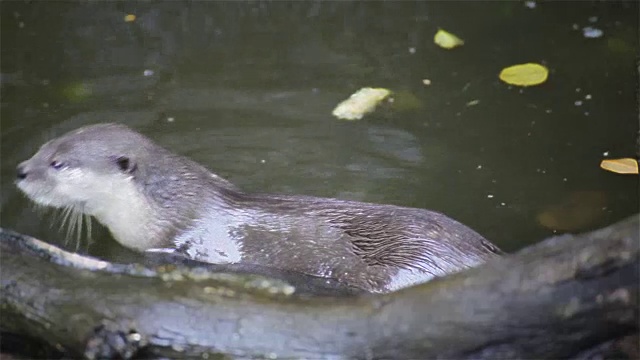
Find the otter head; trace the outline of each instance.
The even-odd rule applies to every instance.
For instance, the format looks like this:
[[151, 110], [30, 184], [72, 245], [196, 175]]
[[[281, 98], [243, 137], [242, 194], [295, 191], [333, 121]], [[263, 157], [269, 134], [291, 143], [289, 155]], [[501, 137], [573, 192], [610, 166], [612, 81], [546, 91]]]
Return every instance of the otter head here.
[[108, 228], [117, 240], [125, 246], [142, 250], [161, 245], [157, 236], [159, 231], [154, 221], [154, 204], [145, 195], [136, 179], [140, 174], [141, 169], [139, 165], [152, 156], [159, 157], [166, 151], [142, 135], [123, 125], [115, 124], [100, 124], [81, 128], [45, 143], [31, 158], [19, 164], [17, 168], [17, 186], [31, 199], [38, 204], [60, 208], [65, 208], [91, 215]]

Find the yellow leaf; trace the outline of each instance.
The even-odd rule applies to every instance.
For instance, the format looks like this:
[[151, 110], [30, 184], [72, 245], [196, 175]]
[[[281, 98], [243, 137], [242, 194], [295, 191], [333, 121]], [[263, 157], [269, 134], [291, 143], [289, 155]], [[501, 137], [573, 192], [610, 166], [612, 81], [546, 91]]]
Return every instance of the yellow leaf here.
[[332, 114], [340, 119], [347, 120], [359, 120], [367, 113], [373, 111], [378, 104], [392, 93], [390, 90], [382, 88], [370, 88], [366, 87], [359, 90], [341, 103], [333, 110]]
[[499, 76], [500, 79], [508, 84], [520, 86], [527, 86], [538, 85], [545, 82], [548, 76], [548, 69], [542, 65], [534, 63], [527, 63], [525, 64], [521, 64], [508, 67], [502, 70]]
[[463, 45], [464, 41], [453, 34], [441, 29], [435, 34], [434, 39], [435, 44], [443, 48], [447, 49], [451, 49], [455, 47]]
[[611, 159], [601, 160], [600, 167], [605, 170], [620, 174], [639, 174], [638, 163], [635, 159], [631, 158], [622, 158], [620, 159]]
[[128, 14], [124, 17], [124, 21], [127, 22], [131, 22], [135, 21], [136, 17], [134, 14]]

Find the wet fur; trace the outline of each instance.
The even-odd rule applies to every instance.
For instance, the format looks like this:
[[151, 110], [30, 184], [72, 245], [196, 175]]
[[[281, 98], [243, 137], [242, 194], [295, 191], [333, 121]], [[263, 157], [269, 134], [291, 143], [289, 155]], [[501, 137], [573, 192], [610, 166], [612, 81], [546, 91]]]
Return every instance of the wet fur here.
[[[161, 249], [180, 253], [192, 259], [214, 263], [245, 263], [298, 271], [336, 279], [371, 292], [386, 292], [477, 265], [500, 254], [500, 250], [468, 227], [442, 214], [428, 210], [295, 195], [248, 194], [189, 159], [170, 152], [138, 133], [118, 124], [100, 124], [82, 128], [46, 143], [32, 158], [20, 165], [20, 171], [27, 175], [17, 185], [35, 201], [45, 205], [80, 208], [108, 227], [116, 240], [127, 247], [139, 250]], [[50, 168], [54, 161], [61, 161], [66, 167], [56, 170]]]

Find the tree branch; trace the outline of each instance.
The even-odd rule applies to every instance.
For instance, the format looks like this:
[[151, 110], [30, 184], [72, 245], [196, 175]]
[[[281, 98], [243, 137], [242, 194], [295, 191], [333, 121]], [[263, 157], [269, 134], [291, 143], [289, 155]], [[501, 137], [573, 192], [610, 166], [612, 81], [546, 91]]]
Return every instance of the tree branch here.
[[597, 345], [638, 332], [639, 236], [640, 217], [635, 216], [606, 228], [586, 234], [554, 237], [514, 254], [476, 268], [386, 295], [351, 295], [357, 292], [322, 279], [273, 270], [269, 275], [279, 280], [249, 274], [262, 268], [204, 267], [191, 263], [172, 265], [129, 265], [113, 264], [66, 252], [32, 238], [5, 230], [0, 230], [2, 331], [43, 339], [53, 345], [59, 345], [74, 355], [88, 358], [142, 355], [193, 358], [202, 358], [202, 353], [235, 357], [372, 358], [472, 358], [477, 359], [574, 357]]

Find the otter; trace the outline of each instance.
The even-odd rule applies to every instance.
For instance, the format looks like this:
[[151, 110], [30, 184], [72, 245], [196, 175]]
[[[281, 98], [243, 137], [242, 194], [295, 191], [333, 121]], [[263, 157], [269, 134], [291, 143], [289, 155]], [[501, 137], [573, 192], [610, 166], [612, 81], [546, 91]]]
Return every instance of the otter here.
[[171, 252], [198, 261], [217, 264], [250, 264], [299, 272], [310, 275], [334, 279], [341, 283], [374, 293], [385, 293], [478, 265], [502, 254], [501, 250], [472, 229], [438, 212], [422, 209], [307, 196], [247, 193], [195, 162], [161, 147], [145, 136], [122, 124], [108, 123], [82, 127], [46, 143], [29, 159], [17, 166], [17, 186], [37, 204], [68, 209], [92, 216], [105, 226], [120, 244], [133, 250]]

